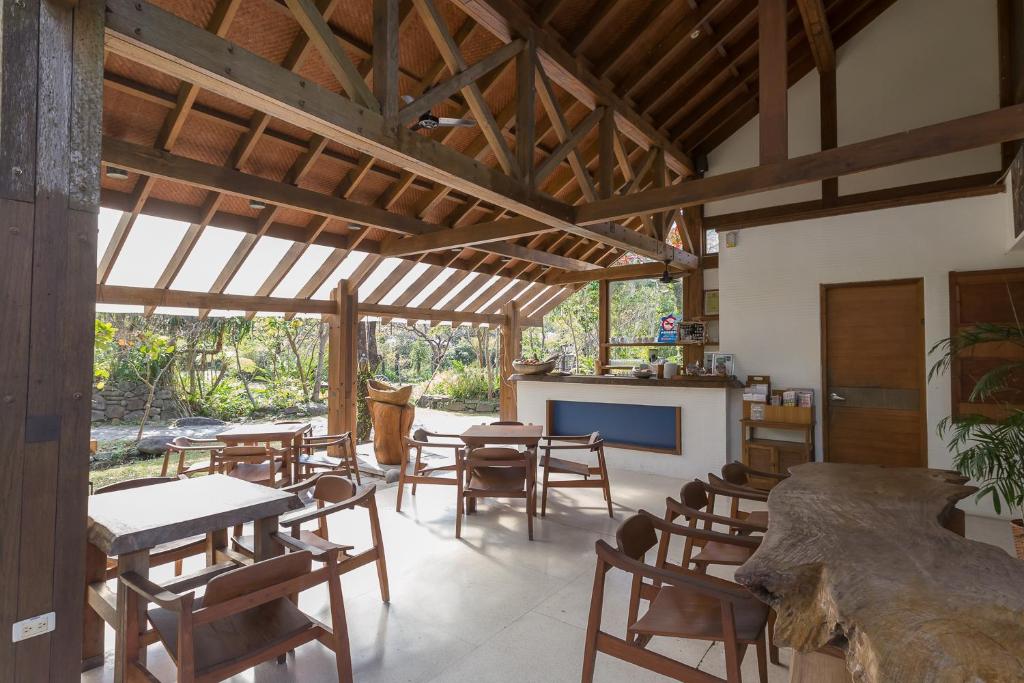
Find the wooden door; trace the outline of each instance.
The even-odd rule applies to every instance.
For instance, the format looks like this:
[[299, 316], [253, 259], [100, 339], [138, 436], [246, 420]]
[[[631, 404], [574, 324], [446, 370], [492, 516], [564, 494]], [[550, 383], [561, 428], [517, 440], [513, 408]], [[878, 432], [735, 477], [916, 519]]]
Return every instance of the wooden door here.
[[823, 432], [825, 461], [912, 467], [927, 466], [927, 436], [925, 398], [926, 381], [923, 294], [923, 280], [917, 279], [821, 286], [823, 392]]

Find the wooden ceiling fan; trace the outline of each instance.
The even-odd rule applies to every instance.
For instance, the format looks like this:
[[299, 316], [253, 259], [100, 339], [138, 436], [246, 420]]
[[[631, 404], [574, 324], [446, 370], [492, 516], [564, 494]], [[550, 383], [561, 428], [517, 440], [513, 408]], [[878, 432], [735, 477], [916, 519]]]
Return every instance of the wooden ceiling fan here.
[[[477, 125], [475, 120], [460, 118], [438, 117], [428, 111], [421, 114], [419, 118], [409, 129], [414, 131], [422, 129], [432, 129], [440, 127], [473, 127]], [[411, 95], [403, 95], [402, 98], [406, 105], [410, 104], [416, 100]]]

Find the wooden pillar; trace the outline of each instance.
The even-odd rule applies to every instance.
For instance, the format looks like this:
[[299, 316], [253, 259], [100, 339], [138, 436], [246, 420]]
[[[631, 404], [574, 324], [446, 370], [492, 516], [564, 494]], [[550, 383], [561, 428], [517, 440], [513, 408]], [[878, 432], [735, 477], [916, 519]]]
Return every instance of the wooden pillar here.
[[760, 163], [764, 165], [788, 159], [787, 60], [787, 0], [759, 0], [759, 34], [758, 38], [759, 60], [758, 68], [759, 86]]
[[[998, 19], [997, 23], [999, 60], [1000, 106], [1007, 107], [1024, 101], [1024, 25], [1024, 0], [998, 0]], [[1007, 168], [1014, 158], [1020, 141], [1013, 141], [1002, 144], [1003, 167]]]
[[531, 33], [527, 38], [527, 45], [516, 57], [516, 160], [520, 179], [531, 190], [535, 188], [534, 165], [534, 154], [536, 142], [536, 99], [535, 76], [537, 63], [536, 42], [535, 38]]
[[505, 320], [501, 327], [501, 364], [500, 397], [500, 420], [517, 420], [517, 399], [516, 384], [508, 379], [514, 372], [512, 361], [520, 357], [522, 352], [520, 313], [518, 305], [515, 301], [509, 301], [505, 307]]
[[598, 178], [598, 196], [602, 199], [607, 199], [612, 197], [614, 193], [614, 170], [616, 162], [615, 151], [615, 138], [616, 134], [615, 113], [613, 107], [607, 105], [599, 125], [599, 155]]
[[[821, 145], [822, 151], [835, 148], [838, 144], [838, 124], [836, 70], [819, 72], [820, 84], [819, 88], [820, 102]], [[838, 192], [839, 182], [838, 178], [830, 178], [822, 181], [822, 198], [824, 206], [834, 206], [838, 201]]]
[[610, 313], [609, 280], [599, 280], [599, 284], [598, 352], [595, 370], [595, 375], [603, 375], [607, 373], [605, 368], [609, 365]]
[[[704, 316], [703, 249], [703, 235], [704, 231], [703, 216], [703, 204], [686, 208], [682, 210], [683, 221], [679, 229], [684, 230], [691, 244], [698, 245], [697, 249], [699, 261], [698, 267], [688, 273], [684, 282], [684, 319], [696, 319]], [[683, 346], [684, 362], [688, 364], [703, 359], [704, 345]]]
[[399, 0], [373, 0], [373, 38], [372, 61], [373, 92], [380, 104], [382, 114], [389, 124], [393, 124], [399, 108], [398, 96], [399, 92]]
[[356, 415], [358, 363], [357, 358], [358, 321], [357, 298], [356, 291], [351, 291], [348, 280], [341, 280], [338, 285], [332, 292], [332, 299], [337, 305], [337, 313], [329, 317], [328, 427], [328, 433], [335, 434], [356, 431]]
[[[0, 622], [0, 679], [15, 681], [77, 681], [81, 668], [90, 420], [101, 131], [104, 10], [103, 0], [79, 0], [77, 4], [52, 0], [4, 0], [0, 16], [0, 283], [5, 316], [0, 332]], [[12, 623], [55, 612], [55, 631], [12, 644]]]

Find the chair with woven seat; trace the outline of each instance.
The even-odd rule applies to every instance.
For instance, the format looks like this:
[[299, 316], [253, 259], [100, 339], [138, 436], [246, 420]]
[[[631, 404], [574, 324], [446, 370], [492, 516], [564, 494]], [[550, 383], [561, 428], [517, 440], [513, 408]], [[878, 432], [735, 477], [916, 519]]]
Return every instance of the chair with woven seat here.
[[[284, 487], [283, 491], [294, 493], [307, 503], [307, 508], [283, 514], [279, 520], [281, 527], [288, 530], [289, 535], [312, 547], [322, 550], [338, 550], [338, 574], [344, 574], [371, 563], [376, 563], [381, 597], [384, 602], [389, 602], [389, 587], [383, 540], [375, 497], [376, 486], [372, 484], [359, 488], [348, 479], [336, 474], [321, 473], [292, 486]], [[328, 516], [357, 507], [365, 508], [368, 513], [372, 543], [370, 548], [355, 554], [349, 554], [354, 546], [336, 544], [330, 540], [327, 520]], [[235, 549], [249, 557], [253, 557], [254, 545], [253, 535], [233, 537], [232, 542]], [[316, 522], [316, 530], [302, 529], [302, 524]]]
[[[168, 476], [169, 465], [173, 455], [177, 454], [176, 475], [190, 475], [203, 473], [207, 474], [212, 472], [213, 464], [213, 450], [225, 447], [223, 443], [215, 439], [198, 439], [180, 435], [167, 444], [167, 450], [164, 455], [160, 476]], [[210, 454], [209, 461], [203, 461], [187, 464], [186, 459], [188, 455], [205, 452]]]
[[[404, 438], [406, 451], [413, 454], [411, 463], [405, 462], [400, 469], [396, 502], [396, 511], [400, 513], [405, 485], [412, 484], [411, 495], [416, 496], [417, 485], [432, 485], [455, 486], [458, 505], [461, 505], [464, 481], [461, 457], [465, 444], [458, 440], [458, 435], [431, 432], [421, 428], [414, 431], [413, 436]], [[424, 461], [424, 455], [437, 455], [444, 458], [443, 464], [430, 465]], [[461, 530], [461, 513], [456, 515], [456, 535]], [[441, 455], [434, 451], [452, 451], [451, 459], [446, 455]], [[434, 441], [430, 439], [455, 439], [455, 441]]]
[[[589, 435], [571, 436], [545, 436], [539, 446], [543, 485], [541, 500], [541, 516], [546, 516], [546, 506], [549, 488], [601, 488], [607, 506], [609, 517], [614, 518], [610, 488], [610, 482], [604, 452], [604, 441], [596, 431]], [[555, 457], [552, 452], [574, 451], [587, 453], [594, 459], [596, 465]], [[583, 479], [549, 479], [552, 473], [562, 475], [575, 475]]]
[[[617, 548], [600, 539], [596, 542], [597, 564], [585, 642], [582, 681], [586, 683], [593, 681], [597, 651], [680, 681], [737, 683], [741, 681], [740, 667], [748, 646], [755, 646], [760, 682], [767, 683], [767, 669], [765, 633], [769, 608], [743, 587], [721, 578], [645, 563], [645, 554], [656, 546], [664, 545], [668, 536], [677, 535], [688, 539], [750, 546], [754, 539], [670, 524], [643, 510], [622, 523], [616, 534]], [[645, 648], [653, 636], [724, 643], [727, 678], [723, 679]], [[601, 630], [606, 577], [613, 568], [632, 575], [625, 639]], [[640, 615], [641, 602], [647, 602], [647, 610]]]
[[[658, 566], [690, 571], [692, 564], [698, 572], [705, 573], [710, 565], [740, 566], [753, 554], [761, 538], [752, 534], [763, 534], [766, 530], [765, 526], [712, 513], [708, 485], [698, 479], [681, 487], [679, 502], [671, 498], [666, 499], [666, 512], [664, 522], [669, 523], [682, 516], [688, 528], [696, 529], [700, 523], [702, 530], [723, 537], [748, 537], [743, 544], [722, 543], [717, 540], [689, 535], [685, 540], [681, 563], [675, 566], [667, 561], [670, 535], [663, 535], [658, 554]], [[715, 524], [725, 528], [723, 533], [715, 532]]]
[[[188, 557], [206, 554], [206, 535], [196, 535], [188, 538], [161, 544], [152, 549], [149, 556], [150, 567], [156, 567], [173, 562], [175, 576], [181, 575], [183, 566], [183, 560]], [[138, 488], [151, 485], [174, 482], [186, 477], [180, 475], [176, 477], [161, 476], [157, 477], [148, 477], [126, 480], [100, 487], [94, 490], [93, 495], [99, 495]], [[106, 568], [106, 580], [117, 577], [117, 563], [116, 558], [108, 558]]]
[[[283, 664], [286, 653], [316, 639], [334, 651], [338, 681], [352, 681], [351, 656], [339, 575], [339, 551], [313, 548], [280, 532], [271, 538], [292, 552], [215, 575], [207, 581], [204, 595], [196, 598], [193, 585], [188, 592], [175, 593], [134, 572], [125, 573], [120, 580], [146, 602], [156, 604], [147, 613], [148, 619], [177, 667], [177, 680], [181, 682], [225, 680], [262, 662], [276, 659]], [[327, 583], [332, 625], [327, 626], [299, 609], [290, 597], [323, 583]], [[324, 564], [314, 571], [313, 561]], [[135, 671], [153, 679], [148, 671]]]
[[267, 486], [276, 487], [279, 475], [283, 470], [283, 458], [286, 451], [265, 446], [227, 446], [213, 451], [213, 471], [238, 479]]
[[304, 436], [300, 448], [300, 453], [297, 464], [303, 477], [308, 477], [316, 470], [328, 470], [350, 478], [354, 478], [357, 484], [361, 484], [361, 480], [354, 442], [350, 431], [339, 435]]
[[[529, 539], [533, 541], [533, 519], [536, 513], [536, 467], [534, 454], [532, 450], [522, 451], [506, 447], [483, 447], [470, 450], [463, 457], [463, 469], [466, 482], [458, 502], [458, 516], [475, 512], [477, 498], [521, 498], [525, 500]], [[461, 524], [457, 521], [456, 537], [461, 538]]]

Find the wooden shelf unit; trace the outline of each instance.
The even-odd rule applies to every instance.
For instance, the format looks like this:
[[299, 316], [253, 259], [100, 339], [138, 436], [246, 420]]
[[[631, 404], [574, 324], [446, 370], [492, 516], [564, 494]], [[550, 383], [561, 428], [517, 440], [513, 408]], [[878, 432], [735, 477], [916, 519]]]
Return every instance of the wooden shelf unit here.
[[[742, 462], [751, 468], [776, 473], [785, 473], [789, 467], [802, 463], [814, 461], [814, 434], [816, 425], [813, 407], [805, 408], [793, 406], [773, 406], [765, 403], [765, 420], [750, 420], [750, 402], [744, 401], [743, 416], [740, 421], [743, 435], [742, 448]], [[769, 429], [801, 433], [801, 440], [790, 440], [756, 437], [756, 429]]]

